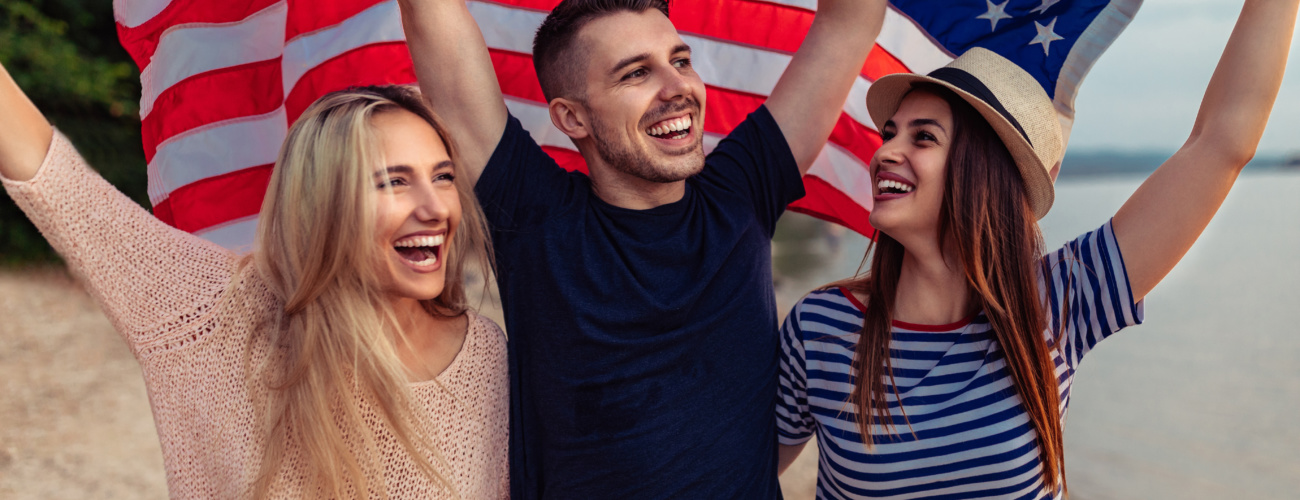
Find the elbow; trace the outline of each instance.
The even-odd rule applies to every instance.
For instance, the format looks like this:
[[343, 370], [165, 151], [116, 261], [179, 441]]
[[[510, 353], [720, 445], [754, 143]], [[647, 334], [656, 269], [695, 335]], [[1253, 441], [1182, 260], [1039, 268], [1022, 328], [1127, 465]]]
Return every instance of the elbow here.
[[1231, 134], [1194, 134], [1185, 145], [1184, 149], [1195, 153], [1195, 157], [1213, 161], [1232, 170], [1240, 171], [1255, 157], [1260, 139], [1258, 136], [1250, 137], [1235, 136]]

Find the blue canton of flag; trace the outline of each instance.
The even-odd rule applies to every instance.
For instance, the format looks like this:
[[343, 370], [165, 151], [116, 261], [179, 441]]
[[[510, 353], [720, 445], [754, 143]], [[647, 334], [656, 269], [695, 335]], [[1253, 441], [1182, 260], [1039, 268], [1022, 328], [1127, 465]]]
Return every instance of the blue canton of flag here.
[[940, 46], [955, 57], [976, 46], [989, 49], [1015, 62], [1033, 76], [1053, 100], [1060, 116], [1067, 141], [1074, 116], [1073, 103], [1079, 85], [1096, 60], [1133, 18], [1141, 4], [1141, 0], [983, 0], [951, 1], [947, 0], [892, 0], [894, 8], [917, 24]]

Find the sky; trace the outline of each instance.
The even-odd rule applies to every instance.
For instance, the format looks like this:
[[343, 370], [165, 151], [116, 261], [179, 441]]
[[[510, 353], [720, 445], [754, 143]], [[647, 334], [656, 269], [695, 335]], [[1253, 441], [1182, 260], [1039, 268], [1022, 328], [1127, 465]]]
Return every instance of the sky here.
[[[1096, 64], [1083, 82], [1075, 102], [1076, 118], [1069, 145], [1071, 151], [1118, 150], [1171, 152], [1179, 148], [1188, 136], [1206, 86], [1240, 12], [1243, 0], [1145, 0], [1134, 20]], [[1300, 37], [1293, 37], [1286, 77], [1256, 157], [1300, 155]]]

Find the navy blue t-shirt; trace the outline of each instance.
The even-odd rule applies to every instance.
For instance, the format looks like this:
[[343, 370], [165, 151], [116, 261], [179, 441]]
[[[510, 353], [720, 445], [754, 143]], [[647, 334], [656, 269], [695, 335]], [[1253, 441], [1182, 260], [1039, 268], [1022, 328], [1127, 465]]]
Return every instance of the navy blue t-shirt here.
[[788, 204], [804, 195], [798, 168], [780, 129], [765, 107], [760, 107], [714, 149], [701, 173], [687, 180], [682, 200], [647, 210], [620, 209], [596, 197], [587, 176], [562, 170], [512, 117], [475, 190], [490, 222], [498, 264], [498, 281], [509, 339], [511, 417], [510, 456], [513, 499], [666, 499], [780, 499], [776, 470], [775, 398], [779, 347], [771, 272], [770, 241], [776, 221]]

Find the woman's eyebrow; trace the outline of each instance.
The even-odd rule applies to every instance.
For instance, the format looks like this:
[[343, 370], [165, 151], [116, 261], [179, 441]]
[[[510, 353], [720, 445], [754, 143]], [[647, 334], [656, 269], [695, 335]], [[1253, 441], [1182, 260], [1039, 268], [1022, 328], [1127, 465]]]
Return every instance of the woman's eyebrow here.
[[393, 166], [389, 166], [381, 170], [377, 170], [374, 174], [374, 177], [379, 177], [397, 174], [402, 174], [409, 175], [413, 173], [413, 168], [406, 165], [395, 165]]

